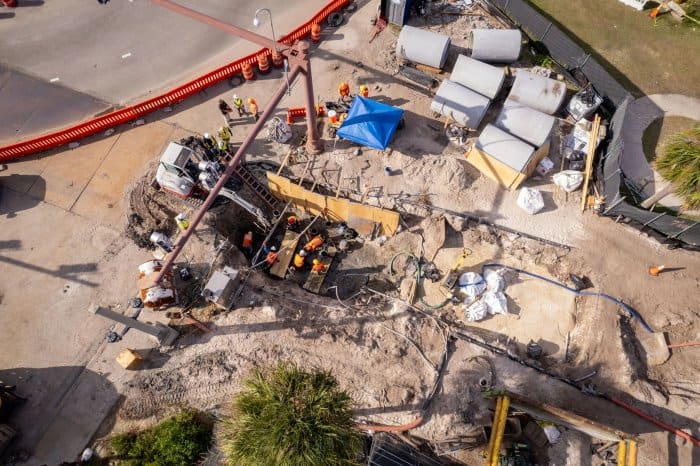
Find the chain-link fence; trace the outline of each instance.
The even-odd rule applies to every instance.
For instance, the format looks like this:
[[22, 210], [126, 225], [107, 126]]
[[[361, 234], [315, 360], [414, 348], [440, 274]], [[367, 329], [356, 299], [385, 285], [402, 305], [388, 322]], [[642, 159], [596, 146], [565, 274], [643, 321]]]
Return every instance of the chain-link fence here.
[[606, 198], [606, 208], [603, 215], [617, 217], [640, 229], [654, 232], [663, 240], [695, 249], [700, 249], [700, 222], [676, 216], [667, 212], [655, 212], [642, 209], [627, 200], [635, 202], [642, 200], [634, 197], [639, 194], [639, 190], [631, 181], [626, 179], [621, 167], [625, 141], [622, 136], [622, 128], [629, 104], [633, 99], [632, 95], [589, 54], [563, 32], [524, 0], [486, 0], [486, 6], [495, 7], [517, 25], [534, 41], [543, 43], [551, 56], [558, 64], [568, 71], [580, 70], [593, 85], [597, 92], [616, 108], [611, 120], [609, 128], [610, 138], [606, 153], [601, 160], [599, 185]]
[[634, 196], [640, 191], [631, 181], [627, 180], [621, 168], [621, 161], [624, 154], [624, 141], [621, 130], [629, 104], [633, 99], [628, 96], [617, 109], [611, 121], [610, 128], [612, 135], [607, 151], [601, 161], [602, 175], [602, 190], [606, 198], [606, 207], [603, 214], [607, 216], [618, 217], [641, 229], [648, 229], [657, 233], [673, 244], [682, 244], [695, 249], [700, 248], [700, 222], [689, 219], [678, 217], [667, 212], [656, 212], [642, 209], [626, 200], [635, 200]]

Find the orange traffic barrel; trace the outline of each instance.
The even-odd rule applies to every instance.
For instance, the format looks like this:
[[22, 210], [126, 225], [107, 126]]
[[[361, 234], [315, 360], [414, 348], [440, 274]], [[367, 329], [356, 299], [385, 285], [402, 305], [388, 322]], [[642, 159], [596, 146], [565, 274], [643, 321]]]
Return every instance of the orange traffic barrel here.
[[254, 78], [254, 73], [252, 65], [245, 63], [242, 67], [242, 73], [245, 80], [253, 80]]
[[262, 74], [266, 73], [270, 71], [270, 62], [268, 56], [265, 54], [261, 54], [257, 56], [258, 66], [258, 68]]
[[317, 23], [313, 23], [311, 27], [311, 38], [312, 42], [318, 42], [320, 39], [321, 28], [319, 24]]
[[272, 61], [274, 66], [279, 67], [283, 66], [283, 58], [282, 54], [277, 51], [273, 51], [272, 57]]

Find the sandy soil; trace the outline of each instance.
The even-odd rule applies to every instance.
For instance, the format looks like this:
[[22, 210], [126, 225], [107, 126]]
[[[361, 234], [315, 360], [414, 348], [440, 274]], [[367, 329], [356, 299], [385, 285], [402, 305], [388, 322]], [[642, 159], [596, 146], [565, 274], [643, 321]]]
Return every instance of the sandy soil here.
[[[467, 451], [463, 445], [481, 437], [482, 428], [491, 422], [493, 402], [485, 397], [482, 388], [510, 390], [577, 413], [642, 439], [639, 465], [698, 464], [698, 451], [598, 396], [592, 396], [541, 371], [569, 380], [583, 378], [588, 392], [620, 398], [662, 420], [699, 436], [696, 374], [699, 365], [694, 348], [675, 350], [666, 364], [648, 368], [637, 334], [646, 331], [617, 306], [592, 297], [576, 297], [572, 293], [516, 273], [506, 274], [510, 313], [468, 325], [461, 304], [448, 304], [439, 309], [403, 302], [411, 268], [392, 274], [387, 265], [398, 252], [422, 252], [444, 272], [453, 266], [465, 246], [472, 251], [461, 271], [479, 270], [484, 263], [502, 263], [569, 284], [569, 273], [588, 277], [596, 290], [615, 296], [635, 308], [654, 330], [666, 332], [671, 342], [698, 339], [699, 258], [691, 252], [667, 249], [637, 231], [590, 213], [579, 214], [580, 194], [559, 193], [548, 179], [534, 177], [526, 183], [546, 192], [547, 209], [532, 217], [515, 206], [515, 194], [501, 189], [465, 162], [462, 148], [448, 143], [441, 124], [429, 111], [429, 93], [392, 76], [397, 65], [392, 52], [396, 34], [390, 27], [367, 45], [374, 5], [365, 3], [339, 31], [345, 40], [323, 42], [313, 63], [318, 94], [331, 96], [339, 80], [352, 75], [352, 85], [369, 82], [374, 98], [406, 109], [406, 128], [397, 134], [391, 153], [363, 150], [356, 156], [354, 145], [326, 141], [327, 152], [307, 167], [305, 162], [288, 165], [288, 171], [334, 193], [341, 178], [341, 195], [402, 212], [403, 231], [383, 243], [363, 238], [332, 272], [323, 296], [307, 294], [292, 282], [273, 279], [263, 273], [251, 272], [234, 311], [221, 314], [197, 303], [192, 314], [209, 323], [210, 333], [189, 329], [173, 350], [151, 358], [148, 366], [126, 385], [126, 397], [118, 412], [117, 431], [149, 424], [180, 404], [223, 411], [248, 370], [283, 360], [332, 370], [357, 403], [357, 420], [399, 425], [415, 419], [433, 388], [437, 388], [422, 425], [410, 433], [446, 451], [449, 440], [459, 445], [450, 457], [471, 464], [481, 461], [482, 445]], [[246, 225], [217, 219], [238, 218], [230, 211], [211, 218], [188, 245], [185, 254], [201, 281], [210, 268], [225, 263], [246, 271], [247, 265], [235, 246], [216, 256], [212, 248], [226, 238], [236, 246]], [[591, 438], [562, 427], [562, 440], [543, 453], [543, 464], [598, 465], [604, 460], [591, 455]], [[435, 15], [424, 26], [451, 34], [457, 47], [466, 47], [466, 30], [474, 25], [498, 26], [498, 22], [479, 16]], [[258, 141], [256, 158], [281, 161], [288, 147]], [[417, 293], [426, 303], [439, 303], [446, 297], [437, 285], [426, 282]], [[334, 287], [355, 272], [368, 278], [343, 287], [343, 300], [336, 299]], [[531, 339], [545, 350], [540, 360], [529, 359], [524, 348]], [[679, 269], [653, 278], [646, 273], [648, 265], [662, 264]], [[465, 221], [462, 212], [481, 217], [510, 231]], [[523, 237], [512, 230], [570, 246], [562, 247]], [[391, 166], [398, 174], [387, 178], [382, 167]], [[446, 353], [446, 362], [438, 379], [438, 366]], [[555, 143], [554, 166], [560, 166]], [[459, 337], [461, 332], [483, 345]], [[483, 348], [486, 343], [501, 354]], [[497, 104], [489, 118], [499, 113]]]

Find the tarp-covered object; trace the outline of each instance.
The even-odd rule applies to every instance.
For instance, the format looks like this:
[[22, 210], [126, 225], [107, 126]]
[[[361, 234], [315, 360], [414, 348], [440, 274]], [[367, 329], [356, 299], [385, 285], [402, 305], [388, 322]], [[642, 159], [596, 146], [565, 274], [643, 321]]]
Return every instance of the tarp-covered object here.
[[336, 133], [337, 136], [375, 149], [384, 150], [390, 142], [398, 126], [403, 114], [403, 110], [395, 107], [380, 103], [370, 99], [356, 96], [346, 118]]

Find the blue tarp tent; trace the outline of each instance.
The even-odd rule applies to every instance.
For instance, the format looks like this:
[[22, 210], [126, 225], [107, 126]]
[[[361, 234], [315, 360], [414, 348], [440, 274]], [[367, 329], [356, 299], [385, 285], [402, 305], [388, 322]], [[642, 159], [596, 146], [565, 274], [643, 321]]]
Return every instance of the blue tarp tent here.
[[370, 99], [356, 96], [346, 118], [336, 133], [337, 136], [375, 149], [384, 150], [390, 142], [403, 115], [403, 110], [395, 107], [380, 103]]

